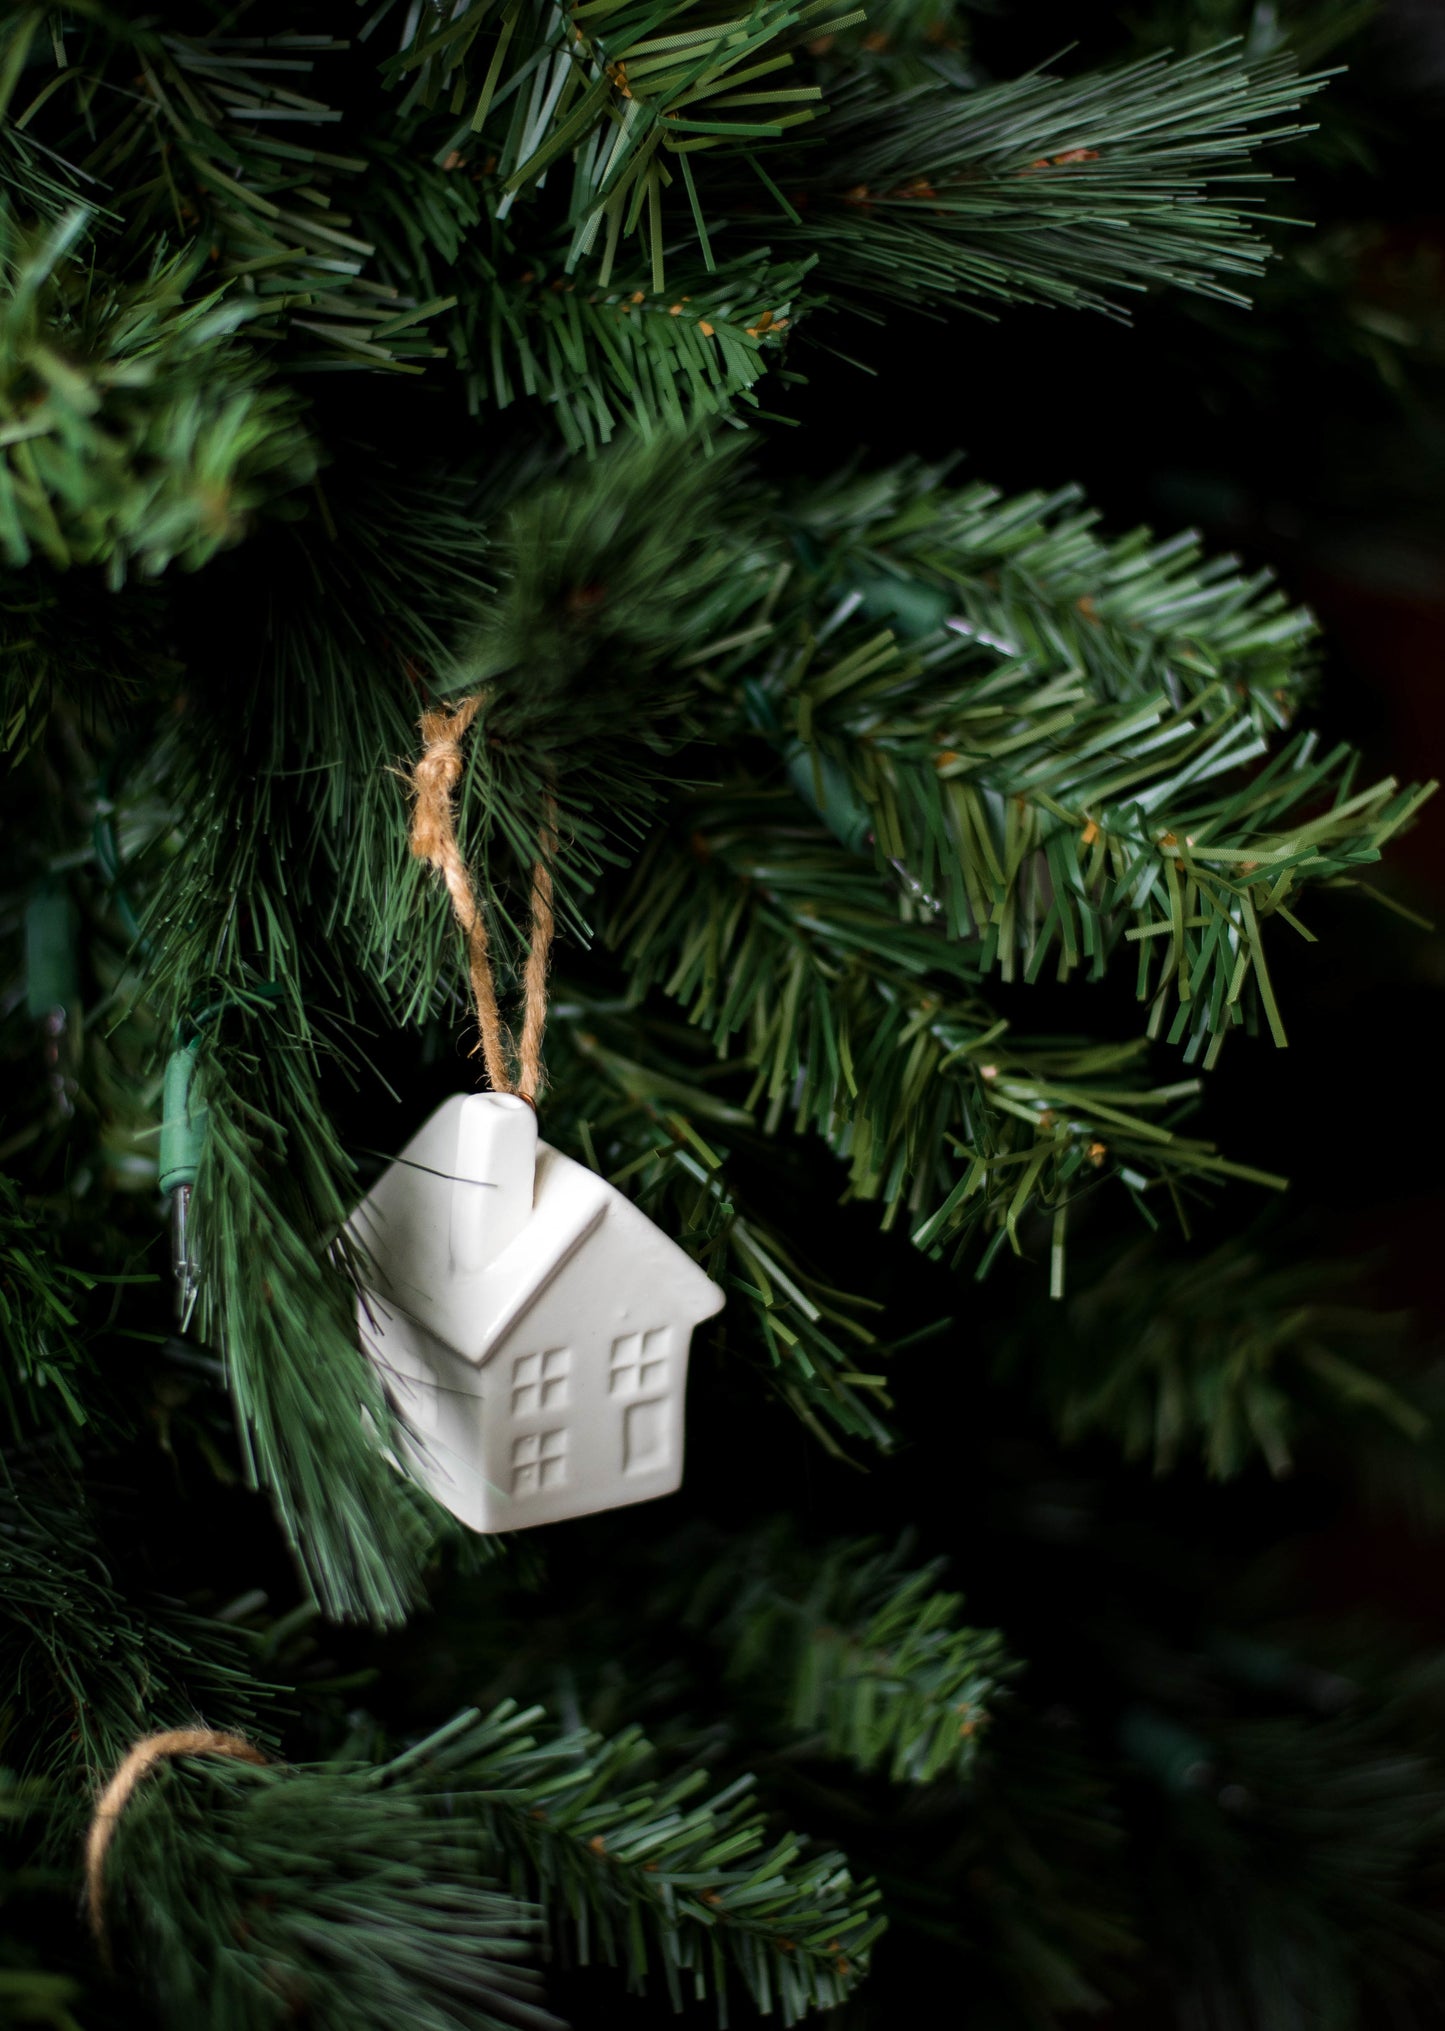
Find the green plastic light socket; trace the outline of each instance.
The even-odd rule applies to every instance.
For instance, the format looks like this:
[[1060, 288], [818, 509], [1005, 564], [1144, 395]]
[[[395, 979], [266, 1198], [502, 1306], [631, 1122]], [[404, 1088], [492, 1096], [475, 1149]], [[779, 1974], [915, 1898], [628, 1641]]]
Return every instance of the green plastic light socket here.
[[868, 807], [858, 798], [845, 771], [825, 754], [795, 742], [786, 754], [787, 773], [795, 791], [809, 805], [847, 851], [866, 855], [873, 842], [874, 820]]
[[849, 852], [868, 853], [874, 839], [872, 814], [856, 795], [844, 769], [819, 750], [812, 749], [796, 738], [784, 741], [775, 698], [765, 686], [754, 679], [745, 680], [742, 687], [743, 699], [751, 723], [782, 755], [791, 786]]
[[166, 1065], [163, 1094], [163, 1117], [160, 1137], [159, 1186], [167, 1194], [195, 1183], [206, 1126], [206, 1110], [192, 1110], [191, 1097], [199, 1039], [174, 1049]]
[[881, 576], [858, 582], [864, 611], [870, 618], [885, 621], [904, 639], [918, 639], [934, 634], [943, 628], [956, 607], [956, 599], [948, 589], [913, 580]]
[[79, 1000], [76, 912], [64, 882], [47, 876], [26, 904], [24, 920], [27, 1011], [34, 1020], [41, 1021], [56, 1008], [73, 1009]]

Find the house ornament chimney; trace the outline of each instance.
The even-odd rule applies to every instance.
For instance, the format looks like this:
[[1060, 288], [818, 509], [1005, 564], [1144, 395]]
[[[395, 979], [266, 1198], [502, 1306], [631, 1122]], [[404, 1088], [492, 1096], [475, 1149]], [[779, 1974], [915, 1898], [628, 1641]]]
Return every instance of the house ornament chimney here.
[[513, 1241], [532, 1214], [538, 1137], [536, 1113], [526, 1100], [514, 1094], [487, 1093], [466, 1096], [459, 1111], [456, 1155], [452, 1173], [449, 1216], [450, 1259], [453, 1271], [461, 1275], [481, 1273]]

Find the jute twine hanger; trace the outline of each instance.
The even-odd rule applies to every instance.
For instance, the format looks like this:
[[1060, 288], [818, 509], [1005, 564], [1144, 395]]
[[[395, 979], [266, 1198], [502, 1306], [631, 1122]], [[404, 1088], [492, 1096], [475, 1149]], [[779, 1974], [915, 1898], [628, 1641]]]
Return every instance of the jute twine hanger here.
[[216, 1755], [264, 1767], [268, 1759], [242, 1736], [210, 1729], [192, 1728], [159, 1732], [139, 1739], [123, 1759], [97, 1802], [86, 1838], [84, 1860], [86, 1908], [91, 1928], [104, 1956], [109, 1954], [104, 1919], [104, 1864], [121, 1815], [144, 1779], [166, 1760], [189, 1755]]
[[532, 931], [523, 979], [522, 1028], [516, 1047], [517, 1071], [514, 1079], [510, 1062], [510, 1038], [499, 1011], [491, 964], [485, 914], [477, 898], [456, 837], [452, 796], [462, 770], [461, 741], [485, 700], [479, 693], [461, 701], [454, 710], [441, 709], [425, 713], [420, 723], [424, 749], [410, 776], [415, 800], [409, 833], [412, 854], [429, 862], [443, 877], [456, 918], [464, 934], [487, 1079], [494, 1092], [518, 1095], [534, 1105], [543, 1085], [542, 1048], [547, 1009], [547, 974], [555, 926], [551, 861], [557, 844], [555, 796], [545, 795], [537, 856], [531, 882]]

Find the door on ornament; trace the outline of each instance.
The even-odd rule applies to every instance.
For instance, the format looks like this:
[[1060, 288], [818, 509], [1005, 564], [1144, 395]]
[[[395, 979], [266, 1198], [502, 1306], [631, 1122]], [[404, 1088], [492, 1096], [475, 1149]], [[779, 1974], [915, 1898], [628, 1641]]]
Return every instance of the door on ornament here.
[[670, 1464], [673, 1420], [668, 1403], [671, 1364], [671, 1329], [664, 1326], [620, 1336], [613, 1341], [610, 1354], [609, 1397], [617, 1400], [619, 1464], [624, 1475], [650, 1474]]

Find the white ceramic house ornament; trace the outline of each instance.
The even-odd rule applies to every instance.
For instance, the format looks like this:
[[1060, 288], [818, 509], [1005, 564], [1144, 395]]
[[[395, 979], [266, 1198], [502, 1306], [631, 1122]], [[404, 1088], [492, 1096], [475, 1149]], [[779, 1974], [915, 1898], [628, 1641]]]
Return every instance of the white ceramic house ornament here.
[[682, 1476], [686, 1371], [692, 1327], [722, 1309], [724, 1293], [635, 1206], [600, 1177], [539, 1141], [535, 1113], [519, 1096], [488, 1093], [448, 1099], [389, 1166], [347, 1225], [374, 1265], [375, 1287], [358, 1300], [362, 1342], [380, 1368], [407, 1432], [408, 1466], [436, 1499], [477, 1532], [512, 1530], [661, 1496], [678, 1488]]

